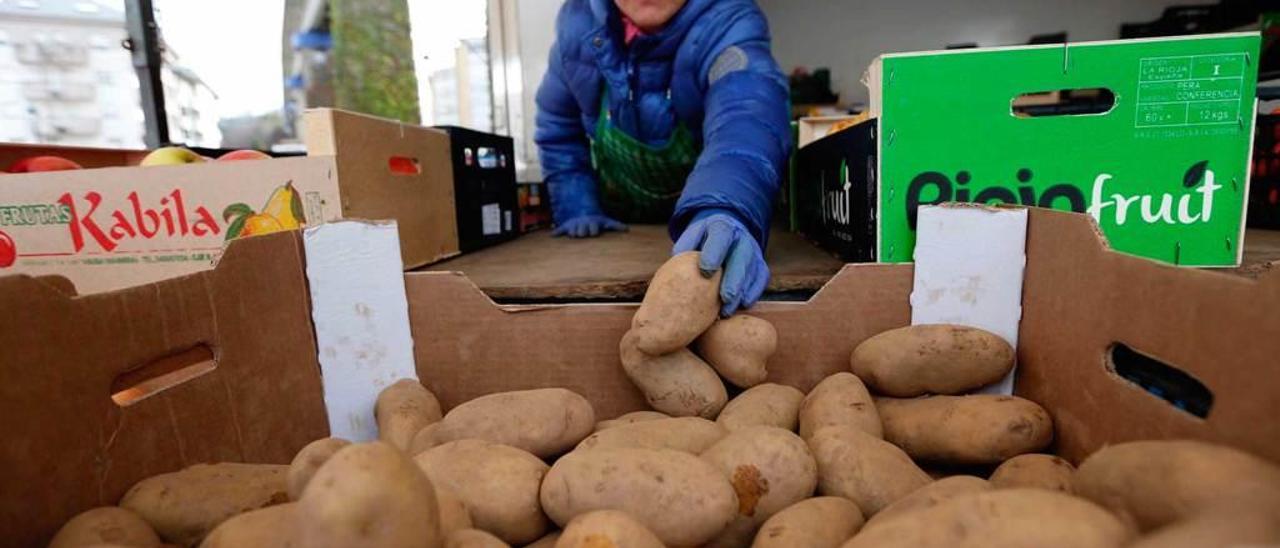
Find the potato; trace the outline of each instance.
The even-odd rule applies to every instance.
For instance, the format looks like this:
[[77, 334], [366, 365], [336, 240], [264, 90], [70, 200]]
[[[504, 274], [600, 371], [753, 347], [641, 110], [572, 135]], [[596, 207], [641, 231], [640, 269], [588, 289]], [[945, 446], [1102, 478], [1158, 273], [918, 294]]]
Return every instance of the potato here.
[[728, 435], [705, 451], [701, 457], [718, 468], [733, 486], [738, 502], [738, 512], [733, 521], [712, 546], [749, 546], [759, 525], [782, 509], [812, 496], [817, 484], [817, 464], [804, 441], [793, 432], [779, 428], [765, 426], [739, 430]]
[[297, 453], [290, 465], [286, 475], [286, 483], [289, 500], [295, 501], [299, 499], [303, 490], [314, 474], [332, 455], [342, 448], [351, 445], [349, 441], [338, 438], [323, 438], [310, 443]]
[[526, 545], [525, 548], [553, 548], [558, 541], [562, 533], [558, 530], [548, 534], [533, 543]]
[[556, 544], [554, 548], [666, 548], [656, 535], [626, 513], [614, 510], [598, 510], [579, 515], [571, 520]]
[[1280, 508], [1280, 467], [1253, 455], [1230, 447], [1191, 440], [1164, 440], [1121, 443], [1106, 447], [1092, 454], [1081, 463], [1073, 479], [1076, 493], [1133, 520], [1142, 531], [1148, 531], [1226, 505], [1242, 505], [1257, 508]]
[[1273, 511], [1269, 512], [1258, 509], [1242, 508], [1223, 508], [1209, 511], [1159, 528], [1130, 544], [1128, 548], [1199, 548], [1212, 546], [1255, 547], [1275, 546], [1280, 545], [1280, 521]]
[[831, 426], [840, 426], [853, 427], [877, 438], [882, 438], [881, 420], [876, 406], [866, 388], [858, 377], [850, 373], [842, 372], [830, 376], [818, 383], [802, 401], [798, 415], [800, 437], [808, 440], [820, 429]]
[[542, 458], [554, 456], [570, 449], [591, 433], [595, 424], [594, 411], [589, 402], [580, 395], [562, 387], [488, 394], [461, 404], [448, 412], [432, 435], [436, 445], [462, 439], [481, 439], [518, 448]]
[[1002, 379], [1013, 368], [1014, 352], [1009, 343], [999, 336], [977, 328], [945, 324], [908, 326], [884, 332], [867, 339], [857, 346], [851, 356], [851, 370], [877, 393], [895, 397], [913, 397], [928, 394], [961, 394]]
[[853, 427], [832, 426], [820, 430], [807, 441], [818, 465], [819, 479], [818, 490], [821, 494], [846, 497], [858, 504], [863, 516], [870, 517], [891, 504], [930, 482], [930, 478], [898, 447]]
[[1061, 493], [1039, 489], [1009, 489], [974, 492], [958, 496], [932, 507], [905, 513], [887, 520], [869, 523], [842, 548], [938, 548], [947, 547], [966, 548], [1033, 547], [1042, 548], [1119, 548], [1132, 536], [1131, 530], [1116, 517], [1093, 503]]
[[392, 445], [379, 441], [371, 443], [354, 444], [341, 449], [318, 470], [298, 502], [298, 528], [300, 545], [310, 548], [344, 547], [349, 548], [440, 548], [443, 544], [439, 521], [439, 511], [433, 485], [411, 459]]
[[937, 480], [918, 489], [884, 508], [867, 522], [868, 527], [876, 523], [889, 520], [896, 516], [933, 507], [945, 501], [964, 494], [991, 490], [992, 486], [988, 481], [974, 476], [958, 475]]
[[741, 388], [747, 388], [763, 383], [767, 376], [767, 362], [774, 353], [777, 345], [777, 333], [773, 325], [766, 320], [743, 314], [737, 314], [729, 318], [717, 321], [695, 341], [695, 351], [723, 377], [731, 383]]
[[1020, 487], [1033, 487], [1059, 491], [1070, 494], [1074, 492], [1072, 481], [1075, 469], [1069, 462], [1055, 455], [1041, 454], [1025, 454], [1016, 456], [1002, 463], [990, 476], [991, 486], [998, 489]]
[[689, 350], [682, 348], [665, 355], [655, 356], [644, 353], [635, 346], [635, 329], [627, 333], [620, 341], [621, 360], [627, 375], [643, 394], [651, 407], [672, 416], [698, 416], [714, 420], [727, 401], [727, 392], [723, 383], [714, 370]]
[[914, 459], [946, 464], [966, 465], [997, 464], [1020, 454], [1036, 452], [1048, 446], [1053, 437], [1053, 424], [1048, 412], [1032, 401], [1012, 396], [988, 395], [934, 396], [908, 400], [885, 398], [876, 399], [886, 440], [900, 447]]
[[723, 438], [728, 432], [715, 422], [698, 417], [678, 417], [632, 423], [611, 428], [591, 435], [581, 442], [574, 450], [589, 450], [598, 448], [631, 447], [679, 450], [697, 455]]
[[549, 467], [545, 463], [530, 453], [516, 448], [483, 440], [468, 439], [449, 442], [433, 448], [415, 457], [416, 462], [432, 482], [454, 493], [465, 505], [476, 528], [489, 532], [509, 543], [518, 545], [532, 542], [546, 533], [548, 523], [539, 503], [540, 485]]
[[710, 277], [702, 276], [698, 266], [699, 252], [685, 252], [672, 257], [657, 270], [649, 284], [642, 302], [633, 317], [632, 328], [635, 333], [635, 346], [642, 352], [655, 356], [664, 355], [685, 348], [710, 327], [718, 317], [720, 305], [719, 293], [721, 270]]
[[562, 526], [579, 515], [596, 510], [611, 509], [626, 512], [659, 537], [664, 544], [675, 546], [695, 546], [711, 540], [733, 520], [738, 504], [733, 487], [714, 466], [698, 457], [680, 451], [659, 449], [616, 448], [571, 452], [557, 460], [545, 477], [541, 490], [542, 507], [551, 519]]
[[445, 548], [510, 548], [510, 545], [497, 537], [485, 531], [476, 529], [463, 529], [455, 532], [446, 538]]
[[766, 382], [750, 388], [728, 402], [715, 420], [729, 431], [733, 431], [754, 426], [772, 426], [792, 431], [796, 430], [800, 406], [805, 394], [794, 387]]
[[463, 529], [470, 529], [474, 527], [469, 511], [465, 504], [458, 496], [448, 489], [444, 488], [437, 484], [433, 483], [439, 511], [439, 517], [441, 536], [446, 539], [454, 532]]
[[434, 435], [435, 430], [439, 427], [439, 422], [428, 425], [415, 434], [410, 443], [408, 455], [415, 456], [437, 445]]
[[67, 521], [51, 540], [48, 548], [77, 548], [97, 544], [117, 544], [142, 548], [158, 548], [161, 544], [161, 540], [148, 523], [135, 513], [127, 509], [113, 506], [105, 506], [91, 509], [81, 513]]
[[247, 512], [228, 519], [214, 529], [200, 544], [200, 548], [225, 548], [264, 547], [281, 548], [302, 547], [298, 542], [297, 519], [297, 503], [290, 502]]
[[442, 417], [441, 407], [436, 397], [419, 382], [415, 379], [399, 379], [398, 381], [381, 391], [377, 398], [375, 406], [375, 419], [378, 424], [378, 438], [406, 451], [410, 449], [411, 442], [415, 435], [428, 425], [440, 421]]
[[662, 419], [671, 418], [670, 416], [660, 412], [654, 411], [634, 411], [620, 416], [614, 419], [605, 420], [597, 422], [594, 432], [598, 432], [607, 429], [628, 424], [639, 422]]
[[195, 545], [220, 523], [237, 514], [288, 501], [286, 478], [289, 466], [283, 465], [227, 463], [193, 465], [177, 472], [162, 474], [145, 479], [134, 485], [122, 498], [119, 505], [140, 515], [164, 541], [181, 545]]
[[764, 522], [754, 540], [751, 548], [837, 548], [856, 533], [863, 526], [863, 516], [855, 503], [843, 497], [815, 497], [794, 504], [782, 510]]

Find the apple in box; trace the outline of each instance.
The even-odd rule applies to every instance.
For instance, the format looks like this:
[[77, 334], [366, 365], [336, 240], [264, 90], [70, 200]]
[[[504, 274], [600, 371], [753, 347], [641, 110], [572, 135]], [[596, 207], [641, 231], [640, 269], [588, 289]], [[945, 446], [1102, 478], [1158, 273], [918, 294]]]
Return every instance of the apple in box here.
[[83, 169], [80, 165], [73, 161], [57, 156], [35, 156], [19, 160], [12, 164], [7, 170], [10, 173], [26, 173], [55, 171], [74, 170]]

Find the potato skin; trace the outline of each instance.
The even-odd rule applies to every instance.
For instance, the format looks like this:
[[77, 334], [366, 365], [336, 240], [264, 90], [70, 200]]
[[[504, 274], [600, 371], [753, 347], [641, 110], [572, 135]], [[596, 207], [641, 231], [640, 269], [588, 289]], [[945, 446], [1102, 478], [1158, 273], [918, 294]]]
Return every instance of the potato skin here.
[[671, 418], [670, 416], [660, 412], [644, 410], [640, 411], [629, 412], [614, 419], [603, 420], [596, 423], [594, 432], [599, 432], [611, 428], [628, 424], [639, 422], [662, 419]]
[[476, 529], [463, 529], [454, 532], [446, 538], [445, 548], [510, 548], [510, 545], [497, 537], [485, 531]]
[[408, 451], [413, 437], [426, 426], [441, 420], [442, 412], [438, 399], [417, 380], [405, 378], [399, 380], [381, 391], [377, 398], [375, 406], [375, 417], [378, 427], [380, 440], [388, 442], [404, 451]]
[[1088, 501], [1057, 492], [1038, 489], [1008, 489], [977, 492], [958, 496], [937, 505], [867, 525], [861, 532], [844, 544], [842, 548], [940, 548], [944, 547], [973, 548], [1035, 546], [1039, 548], [1114, 548], [1122, 546], [1132, 535], [1132, 530], [1106, 510]]
[[914, 459], [938, 463], [971, 465], [1000, 463], [1017, 455], [1039, 451], [1048, 446], [1053, 437], [1053, 422], [1048, 412], [1032, 401], [1013, 396], [987, 395], [933, 396], [908, 400], [887, 398], [876, 399], [876, 404], [882, 420], [886, 440], [900, 447]]
[[114, 506], [104, 506], [91, 509], [76, 515], [65, 523], [54, 536], [48, 548], [76, 548], [97, 544], [118, 544], [143, 548], [158, 548], [161, 544], [161, 540], [148, 523], [135, 513], [127, 509]]
[[848, 372], [840, 372], [832, 375], [819, 382], [802, 401], [798, 416], [800, 436], [806, 440], [812, 437], [820, 429], [831, 426], [845, 426], [854, 427], [876, 438], [883, 438], [881, 420], [877, 408], [866, 388], [858, 377]]
[[765, 383], [751, 387], [728, 402], [715, 420], [729, 431], [758, 426], [771, 426], [796, 431], [800, 405], [804, 398], [804, 393], [794, 387], [772, 383]]
[[991, 486], [998, 489], [1021, 487], [1032, 487], [1058, 491], [1070, 494], [1075, 493], [1072, 484], [1075, 468], [1067, 461], [1055, 455], [1033, 453], [1015, 456], [998, 466], [990, 477]]
[[200, 545], [200, 548], [237, 548], [254, 546], [259, 547], [286, 548], [300, 547], [297, 538], [297, 503], [290, 502], [247, 512], [233, 517], [225, 521], [213, 530]]
[[937, 480], [922, 487], [905, 496], [881, 510], [867, 522], [868, 526], [891, 519], [896, 516], [933, 507], [947, 500], [966, 494], [991, 490], [992, 486], [990, 482], [974, 476], [958, 475]]
[[1280, 519], [1272, 512], [1261, 511], [1255, 508], [1236, 508], [1224, 507], [1161, 527], [1131, 543], [1127, 548], [1201, 548], [1210, 546], [1255, 547], [1274, 546], [1280, 543]]
[[819, 548], [837, 548], [856, 533], [863, 525], [864, 519], [856, 504], [846, 498], [825, 496], [812, 498], [796, 503], [776, 513], [761, 526], [751, 548], [792, 548], [796, 547]]
[[194, 465], [177, 472], [162, 474], [145, 479], [134, 485], [121, 499], [120, 506], [136, 513], [149, 523], [163, 541], [183, 545], [195, 545], [220, 523], [240, 513], [288, 501], [286, 478], [289, 467], [285, 465], [220, 463]]
[[777, 332], [773, 325], [766, 320], [744, 314], [737, 314], [726, 319], [718, 320], [695, 341], [695, 351], [723, 377], [732, 384], [741, 388], [747, 388], [763, 383], [767, 376], [767, 362], [776, 350]]
[[344, 439], [331, 437], [316, 440], [303, 447], [295, 456], [290, 464], [286, 477], [287, 490], [290, 501], [296, 501], [300, 498], [302, 491], [318, 469], [339, 450], [351, 443]]
[[1000, 380], [1013, 368], [1014, 351], [1009, 343], [997, 335], [977, 328], [946, 324], [905, 326], [878, 334], [862, 342], [850, 355], [851, 370], [879, 394], [904, 398], [930, 394], [961, 394]]
[[410, 443], [409, 448], [407, 453], [411, 456], [415, 456], [437, 445], [434, 435], [435, 431], [439, 426], [439, 421], [428, 425], [415, 434]]
[[489, 394], [463, 403], [448, 412], [435, 429], [432, 437], [437, 445], [468, 438], [481, 439], [518, 448], [542, 458], [554, 456], [568, 450], [590, 434], [595, 424], [594, 411], [589, 402], [579, 394], [563, 388], [547, 388]]
[[655, 273], [647, 289], [644, 298], [632, 319], [632, 330], [636, 332], [635, 339], [636, 348], [647, 354], [656, 356], [663, 355], [685, 348], [710, 327], [718, 317], [720, 304], [719, 294], [721, 271], [717, 271], [712, 277], [706, 278], [701, 275], [698, 265], [700, 252], [686, 252], [674, 256], [663, 264]]
[[657, 449], [673, 449], [697, 455], [725, 437], [727, 431], [717, 423], [698, 417], [679, 417], [637, 422], [619, 426], [595, 433], [583, 440], [574, 450], [580, 451], [601, 448], [624, 447], [633, 447]]
[[310, 548], [442, 548], [443, 540], [438, 523], [439, 513], [434, 486], [409, 457], [392, 445], [380, 442], [354, 444], [341, 449], [317, 471], [298, 502], [298, 529], [301, 545]]
[[541, 492], [542, 507], [551, 519], [562, 526], [577, 516], [594, 510], [613, 509], [626, 512], [659, 537], [663, 543], [673, 546], [695, 546], [711, 540], [731, 522], [739, 505], [732, 486], [715, 467], [700, 458], [680, 451], [656, 449], [616, 448], [568, 453], [557, 460], [543, 481]]
[[666, 548], [656, 535], [626, 513], [614, 510], [597, 510], [580, 515], [571, 520], [556, 544], [555, 548]]
[[636, 337], [635, 330], [630, 330], [619, 342], [620, 355], [625, 373], [643, 394], [651, 407], [670, 416], [698, 416], [708, 419], [714, 419], [728, 401], [727, 392], [723, 383], [714, 370], [689, 350], [681, 348], [668, 354], [655, 356], [642, 352], [635, 345]]
[[834, 426], [821, 429], [807, 441], [818, 464], [819, 478], [818, 492], [824, 495], [843, 496], [857, 503], [864, 517], [870, 517], [891, 504], [930, 482], [930, 478], [898, 447], [855, 428]]
[[563, 532], [557, 530], [557, 531], [549, 533], [540, 539], [532, 543], [525, 546], [524, 548], [553, 548]]
[[1230, 447], [1192, 440], [1154, 440], [1122, 443], [1105, 447], [1092, 454], [1081, 463], [1072, 480], [1076, 493], [1134, 521], [1145, 532], [1222, 506], [1244, 505], [1256, 508], [1280, 508], [1280, 467], [1253, 455]]
[[533, 455], [516, 448], [482, 440], [468, 439], [442, 444], [416, 456], [414, 460], [432, 482], [455, 494], [465, 505], [476, 528], [489, 532], [509, 543], [518, 545], [534, 541], [546, 533], [548, 523], [539, 503], [540, 486], [549, 466]]
[[759, 525], [781, 509], [812, 496], [817, 484], [817, 464], [803, 439], [790, 431], [774, 427], [755, 427], [731, 433], [702, 453], [701, 457], [718, 468], [733, 487], [738, 501], [738, 512], [734, 520], [711, 546], [749, 546]]
[[464, 502], [450, 490], [433, 483], [439, 511], [439, 519], [441, 536], [447, 540], [450, 534], [456, 531], [464, 529], [470, 529], [474, 527], [469, 511]]

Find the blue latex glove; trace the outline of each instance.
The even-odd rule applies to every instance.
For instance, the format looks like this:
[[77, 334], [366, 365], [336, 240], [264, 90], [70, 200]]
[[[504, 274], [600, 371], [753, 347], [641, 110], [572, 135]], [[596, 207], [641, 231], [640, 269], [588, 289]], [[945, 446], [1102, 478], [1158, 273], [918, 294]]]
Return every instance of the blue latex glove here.
[[702, 275], [708, 278], [723, 267], [724, 273], [721, 281], [720, 296], [722, 303], [721, 316], [728, 317], [740, 308], [748, 308], [755, 304], [763, 293], [771, 274], [764, 259], [762, 249], [743, 224], [729, 210], [709, 209], [696, 214], [673, 247], [673, 254], [697, 250], [701, 252], [699, 267]]
[[553, 231], [551, 236], [568, 236], [574, 238], [596, 237], [605, 231], [628, 231], [628, 226], [604, 215], [589, 214], [572, 218], [557, 225]]

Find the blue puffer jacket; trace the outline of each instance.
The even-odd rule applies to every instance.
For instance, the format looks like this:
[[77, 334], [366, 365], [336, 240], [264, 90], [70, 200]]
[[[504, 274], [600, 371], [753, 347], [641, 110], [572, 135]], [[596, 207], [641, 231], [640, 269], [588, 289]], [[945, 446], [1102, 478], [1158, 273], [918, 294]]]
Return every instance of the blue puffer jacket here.
[[636, 38], [624, 46], [620, 14], [612, 0], [567, 0], [558, 15], [556, 40], [550, 52], [547, 72], [537, 94], [536, 138], [557, 224], [578, 216], [601, 213], [597, 183], [591, 167], [589, 142], [600, 114], [601, 94], [607, 85], [612, 123], [628, 134], [654, 146], [665, 143], [680, 120], [701, 140], [703, 151], [684, 188], [669, 227], [674, 240], [699, 210], [718, 208], [732, 210], [763, 246], [766, 242], [771, 213], [790, 143], [787, 81], [770, 53], [770, 38], [765, 17], [752, 0], [689, 0], [661, 32]]

